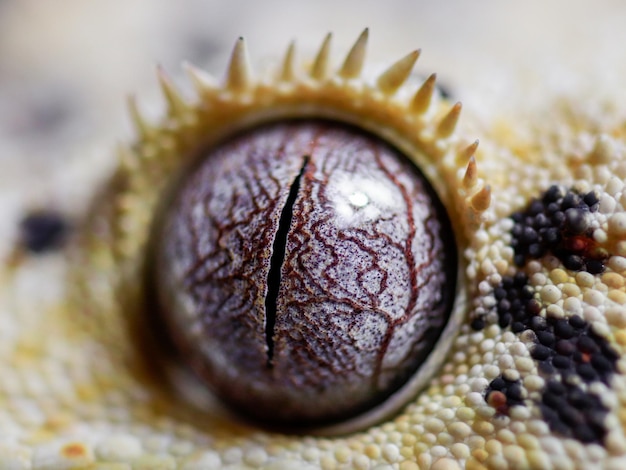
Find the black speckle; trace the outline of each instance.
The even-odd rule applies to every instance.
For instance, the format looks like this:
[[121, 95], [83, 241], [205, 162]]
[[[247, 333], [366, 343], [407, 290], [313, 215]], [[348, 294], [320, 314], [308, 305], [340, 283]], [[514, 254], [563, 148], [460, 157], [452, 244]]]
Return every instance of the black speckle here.
[[556, 344], [555, 349], [557, 353], [563, 356], [571, 356], [575, 353], [576, 348], [575, 344], [570, 341], [565, 340], [561, 339]]
[[483, 318], [478, 317], [474, 319], [473, 319], [470, 326], [476, 331], [479, 331], [485, 328], [486, 324]]
[[591, 259], [586, 261], [586, 266], [587, 272], [594, 275], [603, 273], [605, 268], [603, 260], [593, 259]]
[[570, 270], [576, 271], [580, 271], [584, 269], [585, 265], [583, 258], [581, 256], [570, 254], [565, 257], [562, 261], [565, 267]]
[[566, 230], [573, 234], [578, 235], [583, 234], [589, 229], [590, 223], [589, 217], [589, 213], [575, 208], [570, 208], [565, 211], [565, 226]]
[[592, 365], [588, 363], [581, 363], [577, 365], [576, 370], [577, 374], [586, 382], [597, 380], [597, 375]]
[[602, 340], [600, 341], [600, 345], [601, 351], [603, 356], [610, 360], [612, 362], [616, 362], [619, 358], [620, 357], [618, 353], [611, 346], [606, 340]]
[[546, 346], [551, 346], [555, 343], [555, 338], [553, 333], [548, 331], [537, 331], [536, 333], [538, 341], [543, 345]]
[[596, 436], [593, 429], [589, 427], [585, 426], [578, 426], [573, 427], [573, 432], [575, 437], [580, 441], [586, 443], [592, 443], [596, 441]]
[[546, 361], [543, 361], [539, 362], [538, 367], [540, 372], [547, 376], [552, 376], [555, 372], [554, 368], [550, 362]]
[[596, 370], [600, 373], [606, 373], [613, 372], [614, 366], [610, 360], [599, 353], [597, 353], [591, 356], [591, 364], [595, 370]]
[[494, 390], [501, 391], [506, 387], [506, 381], [501, 377], [495, 377], [497, 378], [493, 379], [490, 385], [490, 388]]
[[549, 188], [542, 197], [532, 200], [525, 209], [511, 215], [514, 225], [511, 231], [513, 237], [512, 244], [515, 251], [514, 258], [515, 265], [523, 267], [529, 259], [538, 259], [550, 252], [555, 255], [567, 269], [574, 271], [586, 271], [596, 275], [604, 271], [607, 254], [600, 250], [592, 236], [591, 213], [596, 211], [599, 203], [599, 196], [594, 192], [582, 194], [555, 185]]
[[582, 336], [578, 339], [577, 344], [578, 348], [581, 352], [590, 354], [595, 353], [600, 350], [595, 341], [589, 336]]
[[606, 433], [604, 422], [608, 410], [597, 396], [583, 391], [578, 385], [559, 382], [551, 378], [547, 383], [543, 393], [540, 409], [544, 418], [552, 430], [560, 434], [572, 437], [584, 443], [601, 442]]
[[[529, 325], [530, 329], [536, 332], [542, 331], [546, 329], [547, 325], [545, 319], [545, 318], [538, 316], [535, 316], [530, 318]], [[537, 314], [538, 315], [539, 311]]]
[[565, 192], [563, 188], [557, 185], [553, 185], [543, 194], [542, 201], [547, 205], [556, 202], [561, 199], [565, 196]]
[[[539, 259], [549, 253], [557, 257], [568, 270], [601, 274], [608, 255], [598, 248], [592, 236], [592, 213], [598, 209], [599, 197], [595, 192], [583, 194], [554, 185], [538, 198], [532, 200], [524, 210], [513, 213], [511, 217], [514, 223], [511, 233], [515, 264], [521, 268], [514, 276], [504, 276], [500, 284], [494, 287], [496, 323], [521, 336], [525, 342], [530, 341], [530, 355], [536, 361], [539, 374], [546, 380], [546, 385], [535, 400], [543, 418], [554, 433], [586, 443], [603, 443], [607, 432], [605, 422], [609, 410], [602, 402], [601, 397], [591, 392], [584, 384], [602, 382], [608, 385], [613, 374], [617, 373], [618, 354], [607, 340], [593, 332], [591, 325], [578, 315], [565, 318], [549, 315], [548, 304], [543, 303], [533, 287], [528, 284], [528, 278], [523, 269], [530, 259]], [[499, 376], [491, 382], [485, 391], [485, 400], [500, 414], [507, 414], [512, 405], [524, 405], [521, 383], [515, 383]], [[486, 328], [488, 313], [472, 320], [472, 327], [476, 330]]]
[[508, 312], [500, 315], [499, 316], [499, 326], [503, 328], [507, 326], [511, 323], [512, 317]]
[[28, 214], [24, 217], [20, 223], [20, 240], [23, 247], [28, 251], [32, 253], [39, 254], [55, 250], [62, 247], [69, 229], [69, 225], [65, 218], [60, 214], [54, 211], [39, 211]]
[[583, 319], [583, 318], [578, 315], [574, 315], [568, 318], [568, 320], [571, 326], [577, 329], [581, 329], [585, 327], [586, 323]]
[[577, 206], [579, 199], [577, 194], [571, 191], [568, 191], [563, 198], [561, 204], [561, 209], [564, 210]]
[[548, 393], [555, 396], [559, 396], [565, 394], [566, 390], [565, 386], [560, 382], [559, 382], [552, 380], [547, 383], [546, 390], [546, 394], [543, 395], [548, 395]]
[[541, 361], [549, 358], [551, 354], [551, 350], [547, 347], [540, 344], [534, 346], [531, 353], [533, 358], [539, 361]]
[[559, 355], [555, 355], [552, 360], [553, 366], [559, 369], [569, 369], [572, 365], [571, 361], [568, 357]]
[[[538, 315], [541, 310], [541, 305], [538, 301], [534, 299], [530, 299], [526, 305], [526, 310], [529, 314], [534, 315]], [[533, 330], [537, 330], [545, 328], [545, 320], [541, 319], [541, 320], [538, 319], [539, 324], [534, 327], [531, 326]], [[543, 317], [538, 317], [541, 318]]]
[[520, 380], [510, 380], [503, 376], [499, 376], [492, 380], [485, 391], [485, 400], [497, 410], [498, 414], [503, 415], [508, 415], [509, 411], [512, 406], [525, 406], [523, 396], [523, 389]]
[[506, 395], [509, 402], [519, 404], [522, 402], [523, 398], [522, 389], [521, 385], [518, 380], [517, 382], [510, 384], [507, 388]]
[[506, 299], [507, 295], [507, 292], [504, 288], [500, 287], [496, 287], [494, 290], [494, 295], [497, 300], [499, 300]]
[[593, 191], [586, 194], [583, 199], [584, 201], [591, 209], [593, 211], [594, 207], [596, 207], [600, 200], [598, 194]]
[[570, 325], [568, 320], [564, 319], [559, 319], [554, 321], [554, 332], [557, 337], [567, 339], [571, 338], [574, 334], [574, 328]]

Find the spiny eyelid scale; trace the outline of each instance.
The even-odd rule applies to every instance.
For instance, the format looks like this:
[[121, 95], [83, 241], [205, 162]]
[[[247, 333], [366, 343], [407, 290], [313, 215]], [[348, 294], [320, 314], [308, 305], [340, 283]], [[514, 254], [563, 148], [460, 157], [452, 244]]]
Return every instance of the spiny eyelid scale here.
[[[407, 468], [545, 468], [565, 462], [576, 469], [623, 464], [626, 452], [624, 391], [625, 299], [626, 249], [620, 222], [624, 218], [626, 169], [623, 121], [612, 123], [603, 116], [576, 115], [555, 105], [549, 118], [536, 117], [538, 124], [524, 137], [493, 131], [482, 137], [479, 152], [473, 139], [453, 134], [460, 107], [432, 100], [434, 75], [413, 92], [414, 98], [401, 102], [396, 97], [408, 94], [385, 83], [377, 95], [376, 82], [351, 83], [356, 65], [335, 75], [330, 70], [329, 36], [309, 70], [298, 67], [291, 47], [274, 83], [257, 82], [250, 69], [242, 39], [237, 42], [224, 86], [190, 69], [202, 106], [184, 102], [162, 71], [159, 78], [169, 105], [169, 116], [160, 124], [152, 124], [133, 111], [139, 134], [138, 145], [120, 148], [121, 165], [106, 192], [90, 230], [74, 249], [84, 264], [76, 263], [70, 279], [80, 285], [64, 305], [47, 307], [45, 322], [29, 323], [27, 299], [8, 304], [5, 326], [16, 334], [0, 354], [5, 385], [0, 390], [3, 428], [10, 437], [0, 445], [0, 464], [17, 468], [85, 467], [96, 462], [127, 463], [140, 467], [218, 468], [224, 465], [364, 468], [387, 464]], [[145, 241], [160, 185], [154, 183], [176, 165], [174, 156], [198, 145], [197, 137], [218, 126], [206, 139], [218, 139], [220, 132], [265, 119], [291, 115], [296, 109], [330, 118], [356, 119], [351, 104], [356, 96], [362, 99], [363, 126], [415, 156], [454, 217], [465, 257], [466, 311], [443, 368], [400, 415], [365, 431], [336, 438], [297, 437], [261, 432], [212, 409], [204, 412], [204, 394], [186, 374], [172, 367], [182, 391], [164, 390], [144, 365], [134, 328], [141, 326], [124, 312], [136, 301], [136, 287]], [[589, 385], [610, 411], [606, 419], [607, 436], [602, 443], [587, 445], [552, 430], [534, 404], [545, 383], [530, 355], [529, 341], [494, 323], [479, 331], [471, 330], [468, 318], [493, 311], [494, 287], [517, 272], [510, 243], [511, 215], [555, 183], [599, 193], [600, 201], [594, 220], [596, 242], [611, 252], [604, 275], [565, 271], [554, 256], [531, 262], [525, 268], [537, 298], [554, 300], [550, 310], [564, 315], [579, 314], [619, 353], [618, 371], [607, 384]], [[499, 375], [522, 384], [529, 406], [494, 407], [486, 401], [485, 390]], [[4, 296], [20, 282], [18, 272], [3, 269]], [[556, 115], [563, 121], [556, 133], [540, 125]], [[604, 131], [594, 140], [585, 137], [598, 121]], [[164, 162], [160, 169], [151, 165], [154, 158]], [[302, 109], [293, 95], [308, 102]], [[16, 309], [23, 315], [16, 324]], [[219, 117], [210, 118], [218, 107]]]

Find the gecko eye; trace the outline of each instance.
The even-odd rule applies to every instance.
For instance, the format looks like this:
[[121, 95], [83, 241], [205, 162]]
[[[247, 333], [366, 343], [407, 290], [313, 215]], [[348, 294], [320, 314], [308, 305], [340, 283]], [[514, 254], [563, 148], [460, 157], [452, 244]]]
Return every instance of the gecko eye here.
[[[146, 349], [154, 345], [154, 354], [146, 354], [181, 401], [199, 410], [214, 409], [213, 394], [238, 414], [265, 427], [322, 435], [337, 435], [357, 431], [391, 418], [416, 397], [442, 368], [453, 341], [462, 326], [466, 311], [465, 264], [456, 251], [465, 249], [488, 211], [492, 194], [478, 171], [474, 155], [478, 142], [470, 144], [455, 133], [462, 106], [441, 100], [434, 73], [421, 83], [411, 74], [420, 52], [416, 49], [383, 70], [368, 67], [365, 61], [368, 33], [365, 29], [348, 52], [340, 68], [333, 69], [330, 51], [331, 36], [327, 35], [313, 61], [298, 64], [294, 45], [289, 46], [282, 62], [257, 78], [248, 60], [245, 40], [237, 40], [222, 83], [190, 65], [187, 70], [196, 92], [195, 103], [182, 96], [162, 69], [158, 74], [168, 112], [157, 125], [146, 119], [131, 100], [131, 113], [139, 137], [133, 145], [120, 147], [120, 165], [111, 183], [112, 203], [102, 207], [105, 223], [96, 227], [91, 272], [104, 274], [86, 287], [101, 296], [100, 286], [110, 286], [132, 331], [148, 331]], [[180, 380], [189, 366], [203, 382]]]
[[404, 385], [428, 357], [448, 320], [454, 298], [457, 264], [456, 246], [446, 211], [424, 176], [405, 156], [378, 138], [354, 128], [332, 122], [303, 120], [270, 124], [246, 131], [204, 153], [197, 164], [183, 177], [169, 198], [155, 243], [151, 290], [172, 339], [199, 375], [222, 400], [243, 415], [262, 422], [294, 427], [316, 426], [348, 419], [382, 403]]

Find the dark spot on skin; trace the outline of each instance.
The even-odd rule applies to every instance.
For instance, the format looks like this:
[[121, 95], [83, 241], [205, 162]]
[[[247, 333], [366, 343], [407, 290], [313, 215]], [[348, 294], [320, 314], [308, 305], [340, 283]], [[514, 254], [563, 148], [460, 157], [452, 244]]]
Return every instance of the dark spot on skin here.
[[[528, 278], [525, 274], [520, 272], [513, 277], [504, 277], [501, 285], [494, 290], [494, 295], [497, 301], [496, 305], [499, 326], [503, 328], [511, 325], [514, 332], [519, 333], [527, 329], [527, 324], [538, 312], [537, 305], [533, 298], [534, 294], [534, 290], [527, 285]], [[476, 330], [481, 330], [486, 326], [485, 319], [478, 317], [472, 323], [472, 327]]]
[[27, 214], [20, 223], [20, 241], [22, 246], [28, 251], [35, 254], [40, 254], [58, 249], [62, 247], [67, 235], [69, 229], [69, 225], [67, 221], [60, 213], [53, 211], [40, 211]]
[[609, 410], [602, 403], [597, 395], [583, 391], [581, 387], [568, 382], [564, 382], [551, 379], [547, 383], [542, 395], [542, 399], [539, 405], [542, 415], [552, 430], [562, 435], [574, 438], [584, 443], [601, 443], [606, 435], [604, 420]]
[[[498, 322], [501, 327], [535, 339], [530, 349], [531, 357], [536, 361], [540, 375], [546, 379], [546, 385], [541, 392], [541, 399], [538, 405], [543, 417], [553, 432], [587, 443], [603, 443], [607, 432], [605, 420], [609, 410], [598, 395], [593, 393], [584, 385], [600, 382], [608, 385], [612, 375], [617, 372], [618, 354], [605, 339], [595, 333], [588, 322], [578, 315], [562, 318], [551, 316], [535, 291], [528, 283], [528, 277], [520, 271], [514, 277], [503, 277], [501, 284], [494, 288]], [[515, 223], [512, 231], [516, 265], [524, 267], [529, 260], [552, 253], [560, 259], [568, 270], [583, 270], [595, 274], [603, 273], [606, 254], [597, 251], [590, 232], [590, 214], [597, 210], [599, 199], [596, 193], [579, 194], [553, 185], [541, 198], [532, 200], [525, 209], [511, 215]], [[523, 406], [523, 402], [512, 402], [507, 398], [503, 405], [501, 396], [492, 397], [493, 393], [504, 390], [503, 379], [499, 378], [491, 382], [485, 393], [485, 400], [503, 415], [514, 404]], [[474, 330], [483, 329], [487, 324], [485, 315], [473, 319], [471, 325]]]
[[555, 255], [567, 269], [574, 271], [586, 271], [592, 274], [602, 273], [605, 268], [604, 263], [609, 255], [598, 246], [593, 237], [593, 230], [590, 226], [590, 214], [598, 210], [599, 198], [595, 191], [583, 194], [555, 185], [547, 190], [541, 198], [532, 200], [525, 210], [514, 213], [511, 217], [515, 223], [512, 232], [513, 237], [512, 245], [515, 250], [514, 260], [517, 266], [522, 267], [531, 259], [538, 259], [550, 253]]
[[524, 406], [522, 385], [520, 380], [510, 380], [501, 375], [492, 380], [485, 391], [485, 400], [490, 406], [494, 407], [499, 415], [508, 415], [512, 406]]
[[[508, 277], [503, 279], [502, 284], [494, 289], [500, 326], [504, 328], [510, 326], [512, 331], [518, 334], [527, 331], [533, 331], [536, 343], [530, 349], [531, 356], [537, 363], [540, 374], [548, 380], [539, 405], [542, 415], [553, 431], [586, 443], [593, 442], [602, 443], [607, 431], [602, 424], [609, 410], [596, 395], [582, 388], [580, 382], [588, 384], [599, 381], [608, 384], [612, 374], [616, 373], [618, 355], [605, 339], [594, 333], [589, 323], [577, 315], [566, 318], [542, 317], [539, 313], [546, 309], [536, 307], [540, 303], [533, 298], [525, 276], [520, 274], [514, 278]], [[486, 401], [497, 409], [499, 414], [506, 414], [511, 405], [524, 405], [523, 400], [515, 401], [507, 392], [504, 404], [496, 397], [489, 397], [492, 390], [504, 390], [503, 378], [494, 379], [485, 392]], [[471, 323], [475, 330], [480, 324], [485, 325], [484, 319], [478, 318]]]
[[485, 328], [486, 324], [485, 320], [481, 317], [477, 317], [472, 320], [471, 325], [472, 329], [476, 330], [474, 331], [479, 331]]

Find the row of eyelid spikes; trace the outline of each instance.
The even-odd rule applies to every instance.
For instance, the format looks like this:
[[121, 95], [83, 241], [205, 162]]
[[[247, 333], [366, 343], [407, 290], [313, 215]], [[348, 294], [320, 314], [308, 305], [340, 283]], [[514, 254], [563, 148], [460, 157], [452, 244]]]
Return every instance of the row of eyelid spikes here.
[[[242, 95], [253, 89], [256, 84], [245, 40], [240, 37], [236, 42], [228, 64], [223, 86], [214, 77], [190, 64], [186, 63], [184, 67], [199, 96], [203, 97], [222, 94]], [[475, 155], [478, 145], [478, 140], [456, 152], [456, 161], [460, 164], [468, 163], [462, 178], [455, 185], [459, 190], [459, 196], [463, 199], [469, 228], [473, 229], [481, 223], [483, 213], [489, 208], [491, 201], [491, 187], [479, 179]], [[335, 75], [331, 75], [331, 32], [326, 36], [307, 72], [307, 76], [301, 78], [321, 82], [337, 79], [347, 81], [361, 78], [364, 68], [369, 32], [367, 27], [360, 35], [350, 50]], [[373, 91], [391, 97], [406, 83], [420, 55], [420, 49], [413, 51], [391, 65], [377, 77]], [[160, 87], [167, 103], [169, 116], [180, 121], [192, 110], [191, 106], [180, 93], [164, 70], [158, 66], [157, 75]], [[420, 115], [428, 112], [436, 87], [436, 74], [432, 73], [419, 87], [406, 107], [411, 114]], [[454, 133], [459, 119], [462, 107], [461, 102], [456, 102], [435, 125], [434, 139], [439, 142], [449, 140]], [[282, 62], [278, 68], [278, 83], [292, 83], [298, 80], [295, 45], [293, 41], [287, 49]], [[149, 141], [160, 129], [150, 124], [139, 112], [135, 99], [131, 98], [129, 102], [130, 114], [142, 141]]]

